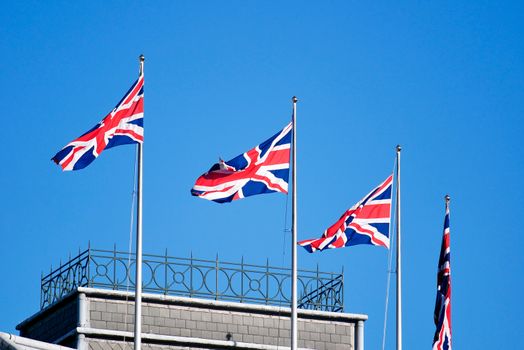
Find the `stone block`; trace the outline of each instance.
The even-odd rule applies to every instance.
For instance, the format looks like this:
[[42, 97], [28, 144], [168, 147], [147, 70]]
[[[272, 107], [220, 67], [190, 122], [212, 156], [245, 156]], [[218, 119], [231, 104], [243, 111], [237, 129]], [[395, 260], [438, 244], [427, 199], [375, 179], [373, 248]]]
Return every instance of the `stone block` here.
[[349, 336], [347, 335], [341, 335], [340, 340], [341, 343], [345, 344], [349, 344], [350, 342], [351, 341]]
[[181, 318], [181, 311], [178, 309], [170, 309], [169, 312], [169, 316], [170, 318], [174, 318], [176, 319]]
[[186, 320], [185, 323], [186, 323], [186, 327], [189, 329], [196, 329], [196, 323], [197, 325], [196, 321], [188, 320]]
[[275, 321], [271, 318], [264, 318], [263, 321], [263, 327], [268, 328], [275, 327], [274, 322]]
[[218, 322], [216, 323], [222, 322], [222, 314], [220, 313], [214, 312], [216, 313], [211, 313], [211, 318], [212, 322]]
[[259, 334], [263, 336], [268, 336], [269, 334], [269, 329], [265, 327], [260, 327], [259, 330]]
[[123, 314], [125, 314], [128, 309], [126, 305], [127, 304], [122, 303], [118, 303], [120, 304], [117, 304], [117, 312]]
[[151, 316], [144, 316], [143, 314], [142, 321], [144, 325], [150, 325], [154, 324], [154, 318]]
[[[227, 332], [228, 328], [228, 325], [223, 323], [217, 323], [217, 330], [223, 332]], [[247, 331], [247, 326], [246, 329]]]
[[155, 306], [153, 307], [150, 306], [149, 308], [150, 310], [150, 316], [155, 317], [160, 317], [160, 310], [161, 310], [160, 308]]
[[283, 343], [283, 340], [280, 339], [276, 337], [266, 336], [264, 336], [264, 344], [269, 345], [282, 345], [279, 343]]
[[176, 327], [176, 323], [174, 319], [170, 318], [165, 318], [165, 326], [167, 327], [174, 328]]
[[120, 313], [112, 313], [111, 316], [111, 321], [118, 322], [124, 323], [124, 315]]
[[116, 313], [117, 311], [117, 305], [113, 302], [109, 303], [107, 303], [106, 306], [106, 311], [112, 313]]
[[315, 344], [314, 347], [315, 350], [328, 350], [327, 344], [321, 341], [315, 341], [314, 344]]
[[133, 331], [134, 328], [134, 324], [130, 324], [120, 323], [118, 325], [118, 330], [123, 331]]
[[263, 327], [263, 321], [262, 317], [254, 317], [253, 320], [253, 325], [260, 327]]
[[205, 322], [206, 329], [209, 331], [217, 331], [217, 324], [212, 322]]
[[340, 343], [341, 339], [340, 338], [341, 336], [337, 334], [331, 334], [330, 337], [330, 341], [334, 343]]
[[334, 334], [336, 330], [335, 325], [333, 324], [326, 324], [325, 327], [325, 332], [330, 334]]
[[288, 318], [281, 318], [278, 323], [278, 326], [276, 326], [280, 329], [283, 329], [290, 330], [290, 324], [291, 326], [290, 319]]
[[169, 318], [170, 316], [170, 310], [167, 308], [161, 308], [157, 309], [159, 310], [159, 317], [165, 318]]
[[107, 326], [106, 322], [101, 320], [92, 320], [91, 323], [91, 327], [101, 329], [105, 329]]
[[330, 340], [330, 334], [326, 333], [320, 333], [320, 340], [323, 342], [329, 342]]
[[290, 330], [285, 329], [281, 329], [280, 332], [280, 337], [285, 338], [290, 338]]
[[198, 321], [202, 321], [202, 312], [198, 311], [194, 311], [190, 313], [191, 320]]
[[346, 350], [351, 349], [348, 345], [342, 344], [333, 344], [335, 345], [334, 350]]
[[240, 326], [233, 324], [228, 324], [227, 327], [228, 332], [235, 333], [239, 333], [238, 331], [238, 327]]
[[310, 322], [307, 322], [305, 325], [305, 331], [308, 332], [312, 332], [316, 331], [316, 327], [315, 327], [316, 325]]
[[90, 318], [93, 322], [94, 321], [102, 320], [102, 313], [99, 311], [91, 311], [90, 314]]
[[91, 303], [92, 309], [92, 310], [97, 311], [101, 311], [105, 312], [106, 310], [106, 303], [103, 301], [95, 301]]
[[252, 326], [253, 324], [253, 318], [250, 316], [243, 316], [242, 319], [242, 324], [248, 326]]
[[248, 334], [248, 328], [249, 326], [242, 325], [238, 325], [237, 328], [238, 333], [247, 334]]
[[190, 311], [186, 310], [181, 310], [180, 313], [180, 318], [185, 320], [189, 320], [191, 319], [191, 315]]
[[205, 322], [211, 322], [212, 318], [211, 320], [211, 313], [209, 312], [202, 312], [201, 315], [201, 320]]
[[224, 314], [222, 317], [222, 322], [224, 323], [231, 324], [232, 322], [232, 315], [230, 314]]
[[304, 347], [308, 348], [309, 349], [315, 349], [315, 342], [310, 340], [308, 340], [304, 342]]
[[335, 326], [336, 330], [336, 334], [343, 335], [347, 335], [348, 333], [348, 327], [347, 327], [343, 325], [338, 324], [336, 325]]

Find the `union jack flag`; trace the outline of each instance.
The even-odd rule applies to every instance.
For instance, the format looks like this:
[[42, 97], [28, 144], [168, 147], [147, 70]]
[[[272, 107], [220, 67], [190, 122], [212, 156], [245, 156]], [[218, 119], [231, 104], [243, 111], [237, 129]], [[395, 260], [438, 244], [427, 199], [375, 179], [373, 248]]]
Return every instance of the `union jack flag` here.
[[209, 171], [200, 176], [191, 190], [191, 195], [221, 203], [228, 202], [258, 194], [277, 192], [288, 193], [289, 166], [292, 122], [281, 131], [252, 149], [228, 161], [220, 160], [209, 169]]
[[434, 315], [434, 320], [436, 327], [433, 343], [433, 350], [452, 350], [451, 339], [451, 280], [450, 257], [450, 237], [449, 214], [449, 196], [446, 196], [446, 211], [444, 223], [444, 229], [438, 268], [437, 281], [437, 292]]
[[144, 110], [143, 99], [143, 93], [144, 77], [142, 73], [138, 79], [132, 86], [122, 99], [111, 112], [90, 130], [78, 138], [68, 144], [51, 159], [56, 163], [61, 166], [64, 171], [77, 170], [82, 169], [89, 165], [105, 149], [120, 145], [138, 143], [143, 143], [143, 114]]
[[391, 205], [392, 183], [393, 175], [390, 175], [386, 180], [373, 190], [359, 202], [344, 213], [337, 222], [327, 229], [319, 239], [307, 239], [297, 243], [311, 253], [326, 249], [341, 248], [347, 246], [362, 244], [368, 244], [382, 246], [389, 248], [389, 229], [391, 213]]

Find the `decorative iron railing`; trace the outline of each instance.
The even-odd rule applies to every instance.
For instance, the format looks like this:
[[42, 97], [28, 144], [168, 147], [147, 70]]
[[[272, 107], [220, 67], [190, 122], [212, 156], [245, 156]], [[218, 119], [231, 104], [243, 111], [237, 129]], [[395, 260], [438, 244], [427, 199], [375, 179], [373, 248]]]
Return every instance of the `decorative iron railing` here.
[[[291, 270], [272, 266], [247, 264], [242, 260], [240, 264], [219, 261], [218, 257], [214, 260], [205, 260], [193, 258], [180, 258], [168, 256], [166, 251], [166, 255], [143, 255], [143, 292], [221, 300], [282, 306], [290, 306]], [[41, 280], [41, 304], [42, 309], [58, 301], [78, 287], [87, 287], [134, 291], [135, 281], [135, 256], [126, 252], [103, 250], [88, 248], [45, 276]], [[343, 312], [343, 274], [322, 272], [318, 270], [298, 270], [298, 281], [299, 308], [338, 312]]]

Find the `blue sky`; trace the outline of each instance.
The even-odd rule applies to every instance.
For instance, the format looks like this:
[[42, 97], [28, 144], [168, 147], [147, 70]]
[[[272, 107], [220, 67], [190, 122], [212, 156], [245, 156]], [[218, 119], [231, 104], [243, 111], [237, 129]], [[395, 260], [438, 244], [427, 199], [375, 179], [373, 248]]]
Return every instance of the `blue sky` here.
[[[253, 263], [290, 264], [289, 240], [285, 222], [286, 195], [276, 194], [253, 197], [224, 206], [191, 197], [189, 191], [195, 179], [221, 156], [228, 160], [274, 134], [290, 120], [292, 95], [298, 96], [298, 181], [299, 239], [314, 238], [393, 170], [395, 144], [402, 144], [402, 201], [405, 349], [419, 349], [431, 347], [436, 275], [446, 192], [451, 195], [451, 234], [453, 294], [453, 340], [456, 348], [485, 348], [489, 343], [500, 349], [522, 349], [523, 236], [518, 224], [523, 209], [523, 149], [524, 3], [503, 1], [368, 3], [349, 1], [295, 2], [257, 1], [198, 2], [184, 1], [130, 2], [24, 2], [6, 2], [0, 15], [4, 126], [1, 176], [3, 200], [0, 206], [0, 276], [0, 331], [16, 333], [14, 326], [38, 310], [40, 274], [88, 244], [103, 249], [128, 247], [134, 152], [132, 145], [110, 149], [85, 170], [65, 174], [49, 160], [64, 145], [93, 126], [113, 108], [136, 77], [139, 53], [146, 55], [145, 78], [144, 213], [144, 251], [186, 257], [192, 252], [199, 257], [239, 261], [243, 255]], [[360, 246], [311, 255], [299, 250], [299, 267], [338, 271], [344, 267], [346, 312], [367, 313], [366, 347], [373, 350], [381, 346], [388, 251], [383, 248]], [[387, 348], [394, 347], [394, 316], [391, 312]]]

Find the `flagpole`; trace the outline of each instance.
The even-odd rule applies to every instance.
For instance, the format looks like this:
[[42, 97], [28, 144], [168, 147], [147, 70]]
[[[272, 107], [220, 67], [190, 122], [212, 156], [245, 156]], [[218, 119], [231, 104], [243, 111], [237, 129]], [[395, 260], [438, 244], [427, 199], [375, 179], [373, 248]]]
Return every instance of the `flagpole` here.
[[[141, 350], [141, 320], [142, 312], [141, 308], [142, 300], [142, 181], [143, 169], [142, 164], [143, 158], [142, 147], [142, 143], [138, 142], [137, 145], [137, 163], [138, 167], [137, 184], [137, 219], [136, 242], [136, 263], [135, 304], [134, 336], [134, 350]], [[139, 55], [139, 77], [143, 75], [144, 63], [145, 59], [144, 55]]]
[[396, 256], [396, 269], [397, 273], [396, 275], [397, 279], [396, 284], [396, 336], [397, 350], [402, 350], [402, 293], [401, 276], [402, 278], [401, 269], [401, 228], [400, 189], [400, 160], [401, 146], [397, 145], [396, 149], [397, 159], [396, 190], [396, 229], [397, 233]]
[[297, 130], [296, 117], [296, 104], [298, 100], [294, 95], [292, 99], [293, 103], [293, 110], [292, 125], [293, 129], [292, 150], [292, 157], [293, 161], [292, 168], [292, 244], [292, 288], [291, 322], [291, 350], [296, 350], [298, 343], [297, 309], [297, 233], [297, 211], [296, 172], [296, 134]]

